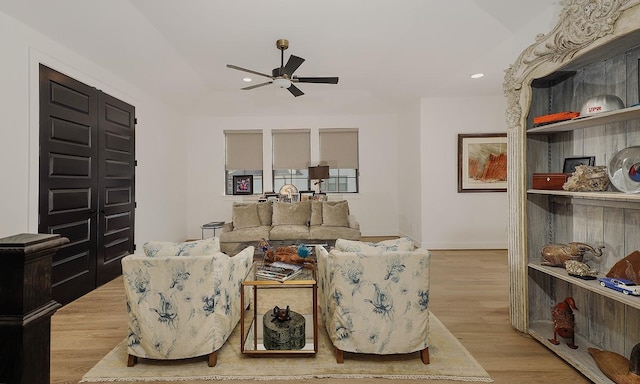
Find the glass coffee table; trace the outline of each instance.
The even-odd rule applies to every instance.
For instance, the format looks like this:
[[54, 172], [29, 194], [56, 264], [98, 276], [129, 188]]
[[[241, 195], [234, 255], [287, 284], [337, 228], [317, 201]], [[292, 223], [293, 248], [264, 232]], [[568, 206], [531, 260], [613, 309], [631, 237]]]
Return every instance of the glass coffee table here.
[[[241, 353], [249, 355], [313, 355], [317, 353], [318, 347], [317, 312], [317, 285], [315, 264], [304, 265], [301, 273], [290, 279], [282, 282], [256, 276], [256, 271], [263, 261], [255, 261], [251, 269], [241, 284]], [[288, 306], [291, 319], [281, 322], [274, 315], [275, 306], [283, 310]], [[247, 310], [248, 298], [252, 298], [251, 306]], [[277, 337], [274, 342], [274, 331]]]

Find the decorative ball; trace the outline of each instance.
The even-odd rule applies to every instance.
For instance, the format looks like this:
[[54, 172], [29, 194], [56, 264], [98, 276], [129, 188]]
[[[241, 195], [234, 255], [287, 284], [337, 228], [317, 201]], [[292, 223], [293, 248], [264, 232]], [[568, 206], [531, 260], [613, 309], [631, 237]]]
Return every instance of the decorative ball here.
[[309, 256], [310, 255], [310, 251], [309, 250], [304, 244], [300, 244], [297, 250], [297, 254], [302, 258], [305, 258]]

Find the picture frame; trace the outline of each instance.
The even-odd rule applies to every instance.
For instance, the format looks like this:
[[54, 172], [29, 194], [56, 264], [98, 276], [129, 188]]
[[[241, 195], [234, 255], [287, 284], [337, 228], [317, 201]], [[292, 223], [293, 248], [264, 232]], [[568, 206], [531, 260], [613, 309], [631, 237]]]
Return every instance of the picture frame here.
[[328, 197], [327, 197], [326, 193], [319, 192], [319, 193], [314, 192], [312, 199], [318, 201], [328, 201]]
[[264, 194], [266, 201], [276, 202], [279, 201], [279, 194], [277, 193], [272, 192], [270, 193], [266, 193]]
[[313, 199], [314, 191], [299, 191], [300, 201], [304, 201], [311, 200]]
[[458, 134], [458, 193], [471, 192], [506, 192], [507, 188], [507, 133], [488, 133], [486, 134]]
[[233, 175], [233, 195], [253, 195], [253, 175]]
[[563, 173], [571, 173], [575, 172], [575, 167], [579, 165], [583, 165], [594, 166], [595, 164], [595, 156], [584, 156], [582, 157], [570, 157], [564, 159], [563, 169]]

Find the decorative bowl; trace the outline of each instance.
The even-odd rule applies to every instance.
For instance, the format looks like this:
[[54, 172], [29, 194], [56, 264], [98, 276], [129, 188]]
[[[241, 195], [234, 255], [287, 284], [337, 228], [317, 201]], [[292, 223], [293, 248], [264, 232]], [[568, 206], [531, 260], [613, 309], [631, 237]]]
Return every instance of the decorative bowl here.
[[611, 182], [615, 188], [622, 192], [629, 193], [640, 193], [640, 146], [633, 146], [622, 149], [613, 156], [609, 164], [608, 171], [608, 175]]

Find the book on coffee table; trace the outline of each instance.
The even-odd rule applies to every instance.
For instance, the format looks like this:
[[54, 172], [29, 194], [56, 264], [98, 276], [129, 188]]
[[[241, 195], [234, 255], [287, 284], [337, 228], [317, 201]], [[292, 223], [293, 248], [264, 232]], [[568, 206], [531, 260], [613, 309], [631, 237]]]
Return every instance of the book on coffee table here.
[[276, 263], [262, 265], [257, 268], [255, 276], [271, 280], [281, 281], [285, 281], [292, 278], [296, 276], [302, 272], [302, 266], [290, 264], [279, 262], [274, 262]]

